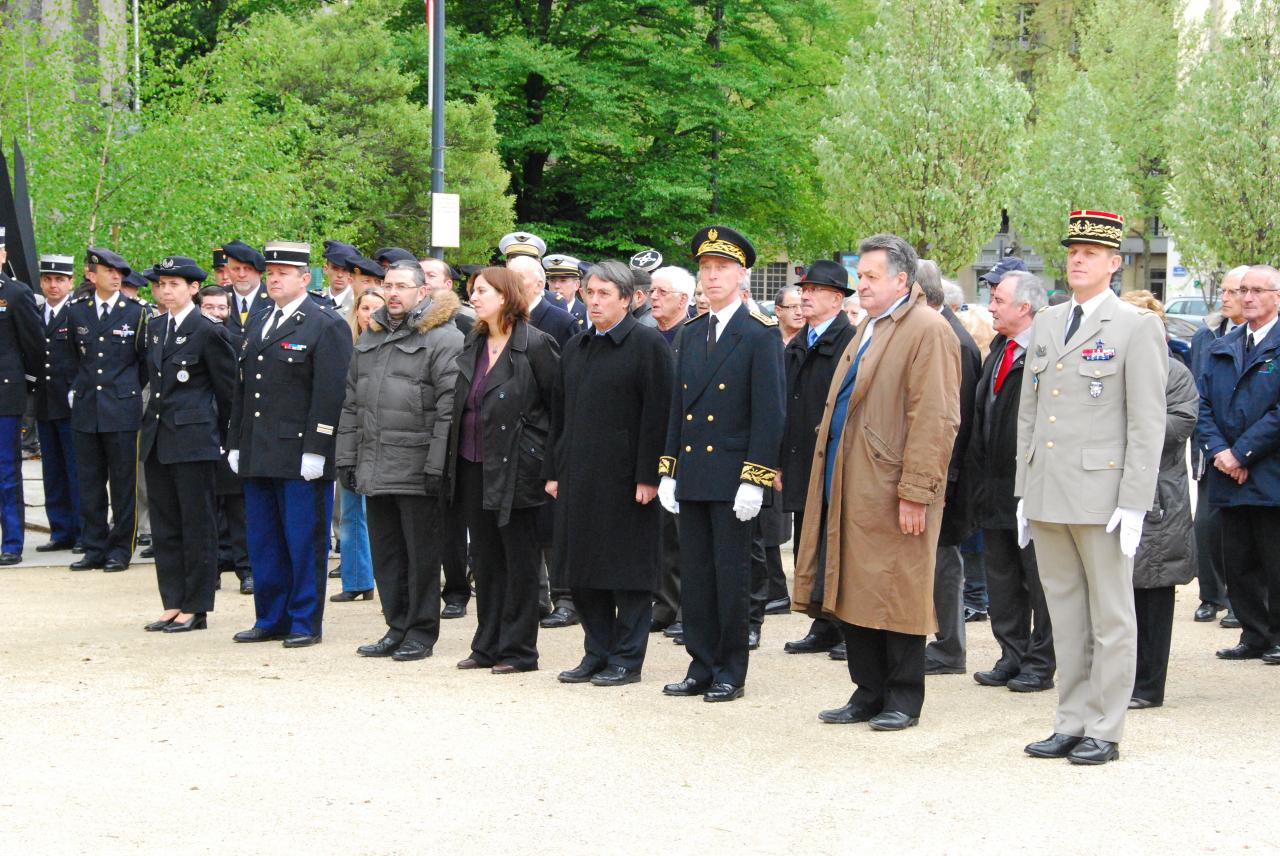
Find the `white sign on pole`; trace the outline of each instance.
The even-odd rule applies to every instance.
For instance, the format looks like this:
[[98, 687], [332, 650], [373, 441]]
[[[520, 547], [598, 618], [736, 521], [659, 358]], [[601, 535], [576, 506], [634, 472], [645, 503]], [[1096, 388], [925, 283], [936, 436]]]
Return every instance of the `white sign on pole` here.
[[456, 248], [460, 246], [460, 198], [459, 194], [432, 193], [431, 246]]

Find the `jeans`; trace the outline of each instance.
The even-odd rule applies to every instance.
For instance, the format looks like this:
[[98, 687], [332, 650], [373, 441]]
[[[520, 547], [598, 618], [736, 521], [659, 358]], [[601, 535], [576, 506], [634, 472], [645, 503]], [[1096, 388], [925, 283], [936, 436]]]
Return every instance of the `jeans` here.
[[344, 591], [366, 591], [374, 588], [374, 578], [370, 544], [366, 521], [364, 497], [348, 490], [345, 486], [339, 485], [341, 516], [339, 535], [341, 550], [340, 572]]

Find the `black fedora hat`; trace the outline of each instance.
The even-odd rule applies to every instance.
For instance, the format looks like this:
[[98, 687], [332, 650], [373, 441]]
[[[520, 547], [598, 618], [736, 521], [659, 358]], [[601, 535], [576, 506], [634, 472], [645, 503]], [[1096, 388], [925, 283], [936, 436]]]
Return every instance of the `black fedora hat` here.
[[854, 295], [854, 289], [849, 286], [847, 269], [840, 263], [828, 260], [818, 260], [811, 264], [797, 284], [802, 287], [806, 285], [822, 286], [837, 290], [846, 296]]

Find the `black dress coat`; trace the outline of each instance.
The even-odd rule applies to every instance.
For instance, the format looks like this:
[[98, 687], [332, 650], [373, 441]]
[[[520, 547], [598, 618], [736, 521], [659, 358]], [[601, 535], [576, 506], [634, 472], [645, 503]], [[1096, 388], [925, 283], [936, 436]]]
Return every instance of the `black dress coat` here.
[[[223, 454], [219, 459], [215, 467], [215, 496], [240, 496], [243, 491], [243, 486], [239, 476], [231, 470], [225, 456], [226, 447], [224, 442]], [[243, 345], [243, 334], [233, 332], [225, 322], [223, 327], [235, 355], [240, 355]], [[227, 423], [219, 427], [224, 431], [224, 437], [229, 434], [230, 409], [227, 414]], [[235, 377], [238, 383], [238, 368]], [[236, 391], [233, 387], [233, 398]]]
[[1014, 359], [998, 394], [991, 396], [992, 385], [1008, 340], [1004, 335], [997, 335], [991, 343], [989, 352], [976, 387], [969, 454], [971, 467], [978, 475], [973, 496], [977, 524], [984, 529], [1012, 530], [1016, 528], [1016, 498], [1014, 488], [1016, 474], [1018, 415], [1025, 351]]
[[69, 306], [69, 318], [78, 369], [72, 388], [75, 394], [71, 418], [73, 429], [89, 433], [131, 432], [140, 429], [143, 407], [142, 390], [147, 380], [146, 359], [150, 311], [139, 301], [122, 294], [118, 295], [113, 309], [101, 320], [96, 313], [95, 298], [92, 291], [88, 296], [73, 300]]
[[24, 283], [0, 273], [0, 416], [23, 416], [26, 410], [26, 396], [28, 380], [44, 375], [43, 366], [47, 361], [43, 359], [45, 349], [42, 334], [43, 325], [31, 289]]
[[659, 585], [659, 505], [656, 499], [645, 506], [635, 502], [636, 485], [659, 485], [658, 465], [664, 441], [674, 370], [671, 349], [660, 334], [628, 315], [604, 336], [589, 331], [574, 336], [563, 351], [552, 411], [550, 450], [544, 476], [559, 483], [555, 533], [556, 560], [569, 587], [653, 592]]
[[972, 493], [978, 476], [970, 467], [968, 452], [972, 430], [975, 394], [982, 369], [981, 353], [971, 336], [948, 307], [944, 306], [941, 311], [943, 318], [947, 320], [960, 343], [961, 382], [960, 395], [960, 423], [948, 469], [948, 479], [942, 523], [938, 541], [939, 546], [955, 546], [966, 540], [974, 532], [975, 524]]
[[47, 324], [42, 324], [45, 342], [43, 369], [36, 372], [35, 417], [42, 421], [70, 418], [71, 408], [67, 399], [76, 375], [78, 363], [71, 335], [70, 300], [67, 300]]
[[240, 320], [239, 303], [240, 297], [233, 288], [228, 288], [229, 310], [225, 324], [229, 332], [236, 336], [243, 337], [247, 327], [252, 326], [255, 320], [263, 315], [270, 315], [275, 306], [268, 293], [265, 285], [260, 285], [256, 295], [250, 305], [248, 318], [243, 325]]
[[856, 332], [847, 315], [841, 310], [811, 348], [807, 347], [808, 327], [802, 328], [787, 345], [784, 351], [784, 364], [786, 379], [786, 420], [779, 462], [783, 483], [781, 501], [785, 512], [803, 512], [819, 426], [825, 413], [825, 404], [837, 363]]
[[529, 324], [533, 327], [551, 336], [555, 341], [559, 350], [563, 350], [569, 339], [578, 332], [578, 328], [572, 316], [559, 305], [554, 303], [545, 296], [530, 313]]

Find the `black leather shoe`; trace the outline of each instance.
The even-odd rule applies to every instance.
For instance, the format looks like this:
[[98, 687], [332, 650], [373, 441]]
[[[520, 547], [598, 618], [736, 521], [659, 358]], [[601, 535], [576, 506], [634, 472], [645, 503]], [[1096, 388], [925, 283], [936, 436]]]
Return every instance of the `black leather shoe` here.
[[651, 619], [650, 628], [649, 633], [655, 633], [662, 632], [669, 626], [669, 622], [664, 622], [657, 619]]
[[691, 678], [686, 678], [676, 683], [671, 683], [664, 686], [662, 691], [664, 695], [681, 697], [701, 695], [707, 691], [708, 685], [704, 683], [700, 683]]
[[704, 702], [725, 702], [735, 700], [743, 697], [746, 688], [740, 686], [736, 686], [726, 683], [713, 683], [703, 696]]
[[441, 610], [441, 619], [453, 619], [465, 617], [467, 613], [467, 605], [464, 603], [446, 603]]
[[285, 636], [282, 643], [283, 647], [288, 648], [297, 648], [313, 646], [322, 642], [322, 635], [314, 634], [308, 634], [296, 633]]
[[330, 602], [351, 602], [359, 600], [363, 600], [368, 601], [373, 599], [372, 589], [367, 590], [355, 591], [342, 591], [330, 597]]
[[136, 538], [137, 545], [142, 546], [148, 546], [152, 544], [152, 536], [149, 534], [139, 534]]
[[1241, 629], [1241, 624], [1231, 608], [1228, 608], [1226, 615], [1219, 621], [1221, 627], [1229, 629]]
[[833, 660], [843, 661], [847, 661], [847, 654], [846, 643], [840, 642], [831, 648], [828, 653], [829, 658]]
[[70, 564], [71, 571], [84, 571], [100, 569], [104, 568], [106, 563], [104, 559], [87, 556]]
[[383, 637], [374, 643], [364, 645], [357, 647], [357, 652], [359, 656], [374, 658], [391, 656], [402, 644], [403, 640], [396, 639], [388, 635]]
[[1262, 660], [1266, 663], [1275, 665], [1280, 663], [1280, 643], [1279, 645], [1274, 646], [1263, 653], [1260, 658]]
[[998, 668], [994, 668], [990, 670], [975, 672], [973, 677], [976, 682], [981, 685], [991, 687], [1001, 687], [1006, 686], [1013, 675], [1006, 671]]
[[882, 731], [898, 731], [918, 725], [919, 717], [914, 717], [899, 711], [884, 711], [868, 719], [868, 723], [873, 730]]
[[247, 574], [241, 582], [239, 591], [243, 595], [252, 595], [254, 592], [254, 582], [252, 574]]
[[765, 609], [765, 615], [785, 614], [789, 614], [791, 610], [791, 601], [789, 597], [783, 597], [767, 602]]
[[1083, 738], [1054, 732], [1049, 738], [1031, 743], [1024, 747], [1024, 751], [1031, 756], [1042, 758], [1051, 758], [1055, 759], [1067, 757], [1076, 746], [1081, 743]]
[[164, 628], [162, 632], [169, 633], [179, 633], [207, 629], [207, 617], [205, 613], [196, 613], [187, 622], [180, 622], [174, 621]]
[[16, 565], [21, 562], [22, 558], [21, 553], [2, 552], [4, 553], [0, 553], [0, 566]]
[[748, 636], [748, 650], [757, 650], [760, 645], [760, 632], [757, 628], [749, 631]]
[[143, 547], [140, 552], [140, 558], [155, 558], [155, 552], [154, 547], [149, 545], [150, 546]]
[[74, 554], [78, 555], [82, 555], [86, 553], [86, 549], [81, 543], [77, 543], [72, 546], [71, 551]]
[[619, 666], [609, 666], [589, 679], [592, 684], [598, 686], [620, 686], [640, 682], [642, 672], [629, 670]]
[[1157, 702], [1143, 698], [1133, 697], [1128, 704], [1128, 709], [1133, 710], [1140, 710], [1153, 708], [1162, 706], [1162, 702]]
[[257, 627], [238, 632], [233, 637], [233, 641], [240, 643], [248, 643], [272, 641], [277, 641], [285, 638], [285, 634], [279, 632]]
[[785, 643], [783, 647], [784, 652], [793, 654], [808, 653], [818, 653], [830, 651], [837, 643], [814, 634], [810, 633], [800, 639]]
[[35, 548], [36, 552], [52, 552], [72, 549], [75, 546], [73, 541], [69, 540], [53, 541], [52, 540], [44, 544], [40, 545]]
[[110, 573], [123, 571], [130, 567], [128, 563], [117, 558], [108, 558], [104, 565], [104, 572]]
[[541, 619], [539, 623], [542, 628], [547, 629], [553, 629], [566, 627], [579, 624], [580, 620], [575, 610], [565, 606], [558, 606], [547, 616]]
[[683, 633], [681, 633], [672, 638], [673, 645], [681, 646], [685, 646], [685, 638]]
[[327, 578], [334, 579], [341, 579], [341, 569], [339, 566], [328, 571]]
[[1067, 756], [1070, 763], [1080, 765], [1100, 765], [1119, 759], [1119, 752], [1118, 743], [1094, 738], [1084, 738]]
[[987, 612], [966, 607], [964, 610], [964, 622], [968, 623], [983, 622], [987, 621], [989, 616]]
[[925, 674], [934, 676], [941, 675], [947, 675], [966, 674], [966, 669], [962, 667], [952, 667], [933, 661], [926, 661]]
[[563, 671], [558, 674], [557, 678], [560, 682], [574, 684], [588, 682], [602, 667], [584, 660], [576, 667], [572, 669]]
[[875, 711], [854, 704], [851, 702], [839, 708], [820, 711], [817, 716], [820, 721], [831, 724], [850, 724], [866, 722], [876, 715]]
[[1239, 660], [1260, 659], [1263, 655], [1266, 649], [1256, 648], [1241, 643], [1232, 647], [1221, 649], [1216, 652], [1216, 656], [1220, 659], [1227, 660]]
[[667, 638], [675, 638], [683, 633], [683, 629], [682, 622], [678, 621], [669, 625], [663, 632]]
[[1221, 609], [1218, 605], [1206, 602], [1202, 602], [1195, 611], [1193, 617], [1196, 622], [1209, 622], [1214, 620]]
[[1022, 673], [1009, 680], [1006, 685], [1010, 691], [1022, 693], [1031, 693], [1044, 691], [1055, 687], [1052, 679], [1029, 673]]
[[163, 630], [173, 622], [173, 619], [161, 619], [144, 625], [144, 630], [150, 632], [157, 632]]
[[405, 641], [390, 655], [393, 660], [401, 662], [421, 660], [432, 656], [433, 648], [420, 641], [410, 639]]

